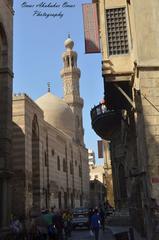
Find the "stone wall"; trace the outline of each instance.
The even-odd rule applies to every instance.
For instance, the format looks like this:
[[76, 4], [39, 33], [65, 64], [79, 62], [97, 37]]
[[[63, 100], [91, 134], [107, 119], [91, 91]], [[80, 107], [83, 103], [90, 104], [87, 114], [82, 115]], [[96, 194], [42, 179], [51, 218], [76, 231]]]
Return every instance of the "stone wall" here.
[[11, 214], [11, 195], [10, 195], [12, 171], [11, 164], [11, 139], [12, 103], [11, 104], [12, 98], [12, 84], [13, 72], [12, 74], [13, 56], [13, 13], [12, 6], [11, 2], [0, 1], [0, 107], [0, 166], [0, 197], [1, 195], [0, 204], [0, 228], [6, 226], [9, 222]]

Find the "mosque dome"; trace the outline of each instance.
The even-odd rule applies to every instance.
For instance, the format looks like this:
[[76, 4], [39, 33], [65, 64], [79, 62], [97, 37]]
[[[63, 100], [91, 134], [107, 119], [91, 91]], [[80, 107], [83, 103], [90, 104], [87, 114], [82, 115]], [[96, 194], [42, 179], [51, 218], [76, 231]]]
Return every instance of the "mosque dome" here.
[[68, 104], [62, 99], [56, 96], [49, 92], [47, 92], [47, 93], [36, 100], [37, 105], [43, 110], [44, 114], [44, 118], [46, 122], [47, 122], [56, 128], [63, 131], [71, 136], [73, 136], [74, 132], [74, 116], [72, 111]]

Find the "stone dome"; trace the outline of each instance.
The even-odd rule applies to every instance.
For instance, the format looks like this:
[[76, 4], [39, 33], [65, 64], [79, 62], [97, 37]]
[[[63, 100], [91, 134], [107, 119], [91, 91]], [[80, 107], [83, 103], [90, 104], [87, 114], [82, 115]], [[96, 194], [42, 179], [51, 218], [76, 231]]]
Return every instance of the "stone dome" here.
[[74, 116], [72, 111], [68, 104], [65, 101], [49, 92], [47, 92], [47, 93], [39, 98], [35, 101], [39, 107], [43, 110], [44, 114], [44, 118], [46, 122], [47, 122], [56, 128], [63, 131], [71, 136], [73, 136], [74, 132]]

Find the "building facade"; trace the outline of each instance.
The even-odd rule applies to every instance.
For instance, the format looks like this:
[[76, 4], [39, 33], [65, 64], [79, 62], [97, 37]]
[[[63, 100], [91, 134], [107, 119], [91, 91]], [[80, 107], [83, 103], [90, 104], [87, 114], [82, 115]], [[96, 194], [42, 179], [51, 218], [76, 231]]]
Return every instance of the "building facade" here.
[[83, 100], [80, 96], [79, 81], [80, 75], [80, 71], [77, 65], [77, 54], [73, 49], [74, 42], [69, 38], [65, 42], [66, 50], [63, 55], [63, 60], [64, 66], [61, 73], [63, 79], [64, 93], [64, 99], [60, 98], [54, 95], [50, 92], [50, 85], [48, 88], [48, 92], [36, 100], [35, 102], [25, 94], [15, 95], [13, 98], [13, 163], [14, 177], [12, 182], [13, 194], [12, 208], [13, 214], [21, 216], [28, 216], [32, 210], [39, 210], [43, 208], [49, 208], [55, 206], [60, 209], [77, 207], [82, 206], [88, 206], [89, 202], [89, 180], [88, 157], [88, 151], [85, 146], [83, 139], [84, 135], [82, 119], [82, 114]]
[[97, 4], [100, 36], [102, 45], [101, 47], [102, 57], [102, 74], [104, 82], [104, 96], [107, 109], [103, 113], [101, 104], [92, 109], [92, 125], [97, 134], [106, 140], [111, 140], [111, 155], [113, 176], [114, 192], [114, 198], [116, 207], [120, 209], [127, 208], [129, 212], [131, 221], [136, 239], [142, 237], [147, 240], [159, 238], [157, 229], [158, 223], [159, 187], [158, 158], [158, 134], [159, 128], [158, 124], [159, 116], [158, 100], [159, 96], [158, 86], [159, 82], [159, 53], [158, 42], [159, 32], [157, 26], [159, 18], [158, 12], [159, 4], [157, 0], [152, 1], [144, 0], [139, 1], [137, 0], [94, 0], [93, 2]]
[[113, 188], [112, 169], [110, 151], [110, 141], [103, 140], [98, 142], [100, 142], [100, 148], [102, 148], [97, 150], [101, 153], [97, 155], [101, 157], [103, 157], [103, 164], [101, 165], [96, 165], [95, 153], [92, 149], [88, 149], [89, 170], [90, 180], [90, 193], [91, 205], [92, 207], [97, 206], [98, 206], [107, 202], [112, 206], [114, 206], [114, 197]]
[[0, 3], [0, 229], [5, 227], [8, 225], [10, 216], [11, 206], [10, 200], [11, 200], [10, 190], [12, 174], [11, 153], [11, 137], [12, 115], [12, 82], [13, 74], [12, 69], [13, 61], [12, 57], [13, 49], [12, 51], [13, 45], [13, 10], [12, 8], [13, 4], [11, 0], [3, 1], [1, 0]]
[[95, 153], [92, 149], [88, 149], [88, 155], [89, 167], [94, 166], [96, 161], [95, 160]]
[[90, 166], [90, 197], [91, 201], [90, 203], [90, 207], [95, 208], [93, 207], [103, 206], [107, 199], [107, 191], [105, 181], [106, 177], [105, 176], [104, 166], [102, 165], [93, 165], [95, 166]]

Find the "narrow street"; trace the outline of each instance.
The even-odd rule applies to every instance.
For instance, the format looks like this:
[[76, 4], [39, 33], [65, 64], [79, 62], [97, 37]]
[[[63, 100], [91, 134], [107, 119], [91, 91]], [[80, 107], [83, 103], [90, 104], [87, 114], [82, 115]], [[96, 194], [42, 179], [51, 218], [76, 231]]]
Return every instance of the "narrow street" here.
[[[94, 237], [91, 237], [89, 234], [89, 230], [84, 230], [78, 229], [80, 230], [76, 230], [72, 232], [72, 238], [71, 236], [70, 240], [94, 240]], [[112, 235], [111, 231], [107, 228], [106, 229], [104, 232], [102, 230], [100, 231], [99, 240], [115, 240], [115, 239]]]

